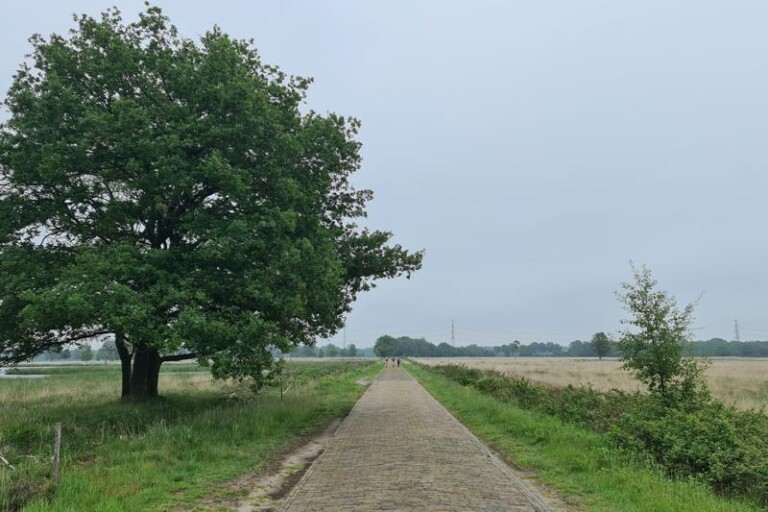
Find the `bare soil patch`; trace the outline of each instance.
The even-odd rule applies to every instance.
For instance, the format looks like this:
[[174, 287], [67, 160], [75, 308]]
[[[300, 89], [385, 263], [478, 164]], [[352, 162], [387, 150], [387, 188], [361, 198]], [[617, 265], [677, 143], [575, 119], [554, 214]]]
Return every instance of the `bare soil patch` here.
[[301, 440], [286, 450], [277, 454], [269, 463], [232, 481], [223, 484], [216, 493], [199, 504], [194, 510], [230, 510], [240, 512], [265, 512], [278, 510], [283, 499], [311, 465], [314, 460], [322, 453], [328, 440], [332, 438], [342, 419], [336, 419], [321, 432]]

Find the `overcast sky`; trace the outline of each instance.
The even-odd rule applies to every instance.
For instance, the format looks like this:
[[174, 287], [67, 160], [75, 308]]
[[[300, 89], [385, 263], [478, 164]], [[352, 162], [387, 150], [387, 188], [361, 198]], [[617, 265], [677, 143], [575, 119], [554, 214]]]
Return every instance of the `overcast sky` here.
[[[457, 344], [495, 345], [513, 340], [566, 342], [588, 338], [597, 331], [617, 332], [622, 313], [614, 295], [621, 282], [631, 279], [629, 260], [650, 266], [662, 286], [684, 303], [704, 294], [697, 309], [694, 336], [733, 338], [733, 321], [738, 318], [742, 339], [768, 339], [768, 238], [766, 225], [768, 204], [768, 2], [762, 1], [447, 1], [178, 1], [157, 1], [185, 36], [196, 38], [216, 23], [235, 37], [253, 38], [264, 60], [292, 74], [315, 77], [307, 105], [321, 112], [331, 111], [361, 118], [364, 162], [356, 183], [375, 192], [368, 221], [371, 227], [394, 231], [396, 240], [411, 249], [426, 249], [424, 268], [410, 280], [385, 281], [358, 300], [348, 320], [347, 341], [368, 347], [381, 334], [421, 336], [436, 342], [449, 340], [451, 319], [455, 320]], [[12, 76], [30, 47], [26, 39], [34, 33], [64, 32], [72, 26], [72, 12], [95, 14], [116, 3], [130, 20], [144, 7], [142, 1], [30, 0], [5, 4], [0, 22], [0, 88], [6, 92]]]

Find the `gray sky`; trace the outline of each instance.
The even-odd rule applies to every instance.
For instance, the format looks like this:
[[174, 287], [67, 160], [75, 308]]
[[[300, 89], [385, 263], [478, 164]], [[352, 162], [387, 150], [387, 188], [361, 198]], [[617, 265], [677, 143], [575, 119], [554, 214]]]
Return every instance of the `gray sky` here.
[[[347, 340], [368, 347], [380, 334], [423, 336], [437, 342], [450, 338], [450, 320], [455, 319], [457, 343], [500, 344], [513, 340], [566, 342], [588, 338], [599, 329], [615, 333], [622, 314], [613, 293], [631, 276], [628, 260], [650, 265], [661, 285], [684, 303], [702, 295], [694, 331], [697, 338], [733, 337], [733, 320], [738, 318], [743, 339], [767, 339], [768, 245], [765, 228], [768, 181], [768, 3], [761, 1], [451, 1], [176, 1], [157, 1], [185, 36], [196, 37], [216, 23], [235, 37], [253, 38], [265, 61], [294, 74], [315, 77], [307, 104], [320, 112], [332, 111], [361, 118], [364, 161], [357, 185], [375, 190], [368, 225], [394, 231], [397, 241], [412, 249], [426, 249], [425, 267], [410, 280], [387, 281], [359, 299], [348, 321]], [[72, 25], [71, 12], [95, 14], [116, 3], [130, 20], [144, 7], [142, 1], [30, 0], [5, 4], [1, 20], [0, 89], [5, 92], [33, 33], [65, 32]]]

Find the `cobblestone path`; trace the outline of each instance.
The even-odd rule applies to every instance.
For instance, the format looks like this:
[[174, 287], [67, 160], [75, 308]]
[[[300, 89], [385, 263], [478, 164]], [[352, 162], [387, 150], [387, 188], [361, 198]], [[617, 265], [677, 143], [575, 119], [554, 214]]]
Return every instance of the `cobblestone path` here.
[[286, 499], [281, 510], [290, 512], [331, 511], [546, 511], [547, 507], [536, 494], [527, 488], [511, 470], [497, 459], [416, 381], [402, 368], [387, 368], [375, 380], [344, 421], [322, 455], [318, 458]]

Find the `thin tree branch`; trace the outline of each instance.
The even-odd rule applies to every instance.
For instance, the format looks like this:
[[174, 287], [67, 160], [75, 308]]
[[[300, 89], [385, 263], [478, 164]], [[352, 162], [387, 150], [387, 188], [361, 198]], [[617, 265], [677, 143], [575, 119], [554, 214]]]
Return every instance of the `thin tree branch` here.
[[190, 353], [186, 354], [180, 354], [174, 355], [164, 356], [160, 358], [161, 363], [163, 362], [178, 361], [190, 359], [194, 359], [198, 357], [198, 353]]

